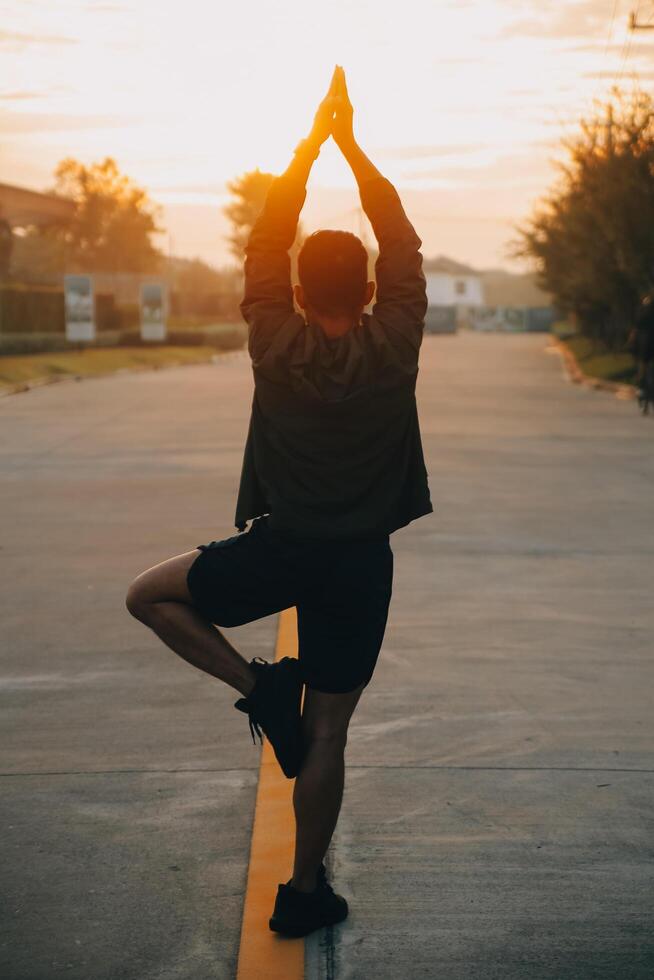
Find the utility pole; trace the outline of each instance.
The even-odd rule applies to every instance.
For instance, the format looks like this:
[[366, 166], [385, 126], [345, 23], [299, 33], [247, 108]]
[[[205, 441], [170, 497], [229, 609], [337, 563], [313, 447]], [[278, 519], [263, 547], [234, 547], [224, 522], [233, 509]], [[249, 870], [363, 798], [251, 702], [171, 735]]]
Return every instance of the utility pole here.
[[654, 22], [641, 23], [637, 22], [637, 16], [636, 12], [632, 11], [629, 18], [629, 31], [650, 30], [654, 30]]

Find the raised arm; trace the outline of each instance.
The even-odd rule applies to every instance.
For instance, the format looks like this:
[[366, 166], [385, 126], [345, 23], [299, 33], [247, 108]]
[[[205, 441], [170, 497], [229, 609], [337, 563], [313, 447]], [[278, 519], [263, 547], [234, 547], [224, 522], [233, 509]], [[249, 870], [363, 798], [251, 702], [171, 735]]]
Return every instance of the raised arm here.
[[426, 283], [422, 268], [421, 241], [406, 214], [396, 190], [389, 180], [383, 176], [357, 144], [353, 130], [353, 110], [348, 93], [343, 69], [337, 66], [338, 73], [335, 116], [332, 125], [332, 134], [352, 170], [358, 185], [362, 206], [370, 221], [379, 245], [379, 254], [375, 268], [377, 286], [373, 317], [381, 323], [391, 341], [398, 347], [417, 354], [421, 343], [427, 306]]
[[245, 251], [245, 274], [244, 296], [239, 308], [248, 325], [248, 346], [251, 357], [256, 361], [264, 355], [285, 323], [294, 314], [290, 269], [289, 250], [295, 238], [300, 213], [306, 197], [306, 184], [313, 164], [324, 141], [329, 137], [334, 109], [333, 97], [335, 92], [336, 76], [335, 70], [327, 95], [319, 105], [310, 134], [297, 145], [292, 159], [285, 172], [271, 183], [263, 209], [254, 224]]

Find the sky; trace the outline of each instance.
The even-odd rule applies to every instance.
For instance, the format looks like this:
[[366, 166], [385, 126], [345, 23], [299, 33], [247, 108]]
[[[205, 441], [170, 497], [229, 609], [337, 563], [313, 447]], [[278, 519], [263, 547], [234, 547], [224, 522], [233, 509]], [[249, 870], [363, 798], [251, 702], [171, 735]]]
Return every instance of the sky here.
[[[162, 206], [167, 232], [158, 243], [164, 250], [221, 264], [230, 261], [225, 237], [229, 228], [220, 210], [228, 200], [226, 181], [256, 167], [278, 174], [284, 170], [298, 141], [308, 133], [317, 104], [326, 92], [335, 62], [346, 69], [358, 143], [397, 188], [422, 241], [425, 258], [445, 254], [478, 267], [517, 268], [506, 253], [516, 225], [551, 184], [561, 137], [573, 133], [579, 118], [617, 82], [629, 90], [637, 77], [646, 89], [654, 83], [654, 31], [628, 32], [628, 12], [637, 9], [639, 22], [654, 21], [654, 2], [633, 0], [551, 0], [546, 4], [516, 0], [339, 0], [319, 5], [308, 0], [129, 0], [103, 3], [94, 0], [0, 0], [0, 181], [40, 190], [49, 188], [57, 161], [71, 155], [87, 163], [111, 157]], [[302, 222], [306, 233], [321, 227], [345, 228], [372, 238], [369, 226], [361, 218], [353, 176], [331, 140], [323, 149], [310, 177]]]

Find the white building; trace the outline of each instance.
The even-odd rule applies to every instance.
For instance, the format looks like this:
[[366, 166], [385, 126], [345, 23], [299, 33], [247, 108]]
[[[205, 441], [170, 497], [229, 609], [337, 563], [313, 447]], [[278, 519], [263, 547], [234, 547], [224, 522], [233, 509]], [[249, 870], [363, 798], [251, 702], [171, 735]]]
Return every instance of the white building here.
[[423, 271], [426, 277], [428, 302], [430, 306], [456, 306], [458, 314], [464, 317], [468, 307], [479, 307], [484, 305], [483, 283], [478, 272], [470, 267], [444, 256], [440, 256], [434, 259], [423, 260]]

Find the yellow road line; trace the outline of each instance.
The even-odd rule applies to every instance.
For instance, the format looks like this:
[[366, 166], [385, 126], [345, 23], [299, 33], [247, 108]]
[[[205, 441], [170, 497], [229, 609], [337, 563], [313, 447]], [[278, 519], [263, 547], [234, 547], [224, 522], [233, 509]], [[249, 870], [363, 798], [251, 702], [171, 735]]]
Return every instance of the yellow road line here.
[[[292, 872], [294, 841], [294, 821], [292, 805], [293, 782], [283, 775], [268, 741], [264, 739], [260, 767], [238, 960], [237, 980], [304, 980], [304, 941], [284, 939], [269, 930], [268, 923], [274, 904], [278, 883], [288, 881]], [[279, 617], [275, 660], [285, 656], [297, 656], [297, 637], [296, 612], [294, 608], [283, 611]]]

